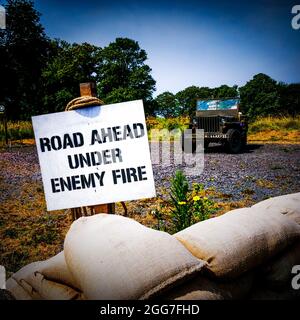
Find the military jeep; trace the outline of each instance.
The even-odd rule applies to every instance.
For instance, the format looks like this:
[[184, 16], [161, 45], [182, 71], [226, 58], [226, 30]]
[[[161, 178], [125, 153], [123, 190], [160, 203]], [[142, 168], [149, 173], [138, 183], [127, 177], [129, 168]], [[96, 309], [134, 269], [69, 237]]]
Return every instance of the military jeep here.
[[195, 136], [196, 129], [204, 129], [204, 149], [208, 148], [210, 142], [214, 142], [221, 143], [229, 153], [240, 153], [247, 143], [247, 134], [248, 126], [246, 117], [239, 110], [239, 99], [235, 98], [229, 98], [231, 99], [209, 100], [197, 100], [196, 114], [189, 126], [189, 130], [183, 132], [182, 137], [182, 148], [184, 152], [195, 152], [196, 148], [196, 134]]

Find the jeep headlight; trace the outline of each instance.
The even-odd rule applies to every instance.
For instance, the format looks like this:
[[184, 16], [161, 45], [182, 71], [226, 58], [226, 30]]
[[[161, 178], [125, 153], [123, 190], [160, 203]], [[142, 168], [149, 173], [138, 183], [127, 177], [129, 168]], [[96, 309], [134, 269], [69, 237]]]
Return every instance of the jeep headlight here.
[[226, 121], [226, 119], [225, 118], [221, 118], [221, 124], [224, 125], [225, 125]]

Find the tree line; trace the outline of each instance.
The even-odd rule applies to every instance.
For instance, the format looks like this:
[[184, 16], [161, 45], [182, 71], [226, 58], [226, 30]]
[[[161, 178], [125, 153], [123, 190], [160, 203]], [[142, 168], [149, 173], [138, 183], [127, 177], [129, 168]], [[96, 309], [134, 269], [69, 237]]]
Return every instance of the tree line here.
[[0, 102], [6, 106], [8, 119], [30, 119], [31, 115], [62, 111], [70, 100], [79, 95], [79, 83], [93, 81], [97, 83], [98, 96], [107, 104], [138, 99], [143, 99], [146, 115], [169, 117], [184, 115], [193, 116], [197, 99], [214, 99], [240, 96], [242, 111], [252, 117], [263, 115], [288, 114], [295, 115], [299, 113], [300, 95], [300, 83], [292, 84], [286, 84], [278, 82], [264, 74], [257, 74], [242, 87], [225, 85], [215, 88], [191, 86], [174, 94], [170, 92], [165, 92], [153, 98], [156, 83], [151, 74], [151, 69], [147, 64], [147, 53], [139, 46], [138, 42], [127, 38], [118, 38], [103, 48], [87, 43], [77, 44], [58, 39], [49, 39], [40, 21], [40, 14], [34, 7], [34, 3], [29, 0], [8, 0], [6, 4], [6, 30], [0, 30]]
[[243, 86], [239, 87], [237, 85], [231, 86], [223, 85], [215, 88], [191, 86], [175, 94], [168, 91], [158, 95], [155, 100], [156, 105], [155, 112], [158, 116], [169, 117], [185, 115], [192, 117], [195, 113], [196, 103], [196, 99], [216, 99], [240, 97], [240, 108], [243, 113], [254, 119], [258, 116], [281, 115], [289, 115], [294, 116], [300, 113], [300, 83], [290, 84], [286, 84], [281, 82], [277, 82], [266, 74], [260, 73], [255, 76]]

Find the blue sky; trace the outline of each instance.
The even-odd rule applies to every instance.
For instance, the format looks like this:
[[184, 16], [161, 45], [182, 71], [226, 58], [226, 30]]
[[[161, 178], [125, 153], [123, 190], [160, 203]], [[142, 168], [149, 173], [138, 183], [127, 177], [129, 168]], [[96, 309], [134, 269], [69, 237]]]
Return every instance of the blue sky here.
[[256, 74], [260, 72], [266, 73], [278, 81], [290, 82], [300, 82], [300, 31], [291, 28], [292, 7], [300, 1], [294, 0], [272, 1], [268, 0], [254, 1], [218, 1], [162, 0], [158, 1], [116, 0], [87, 0], [83, 1], [35, 0], [35, 6], [42, 14], [41, 20], [49, 37], [65, 39], [70, 42], [88, 42], [102, 47], [107, 45], [117, 37], [127, 37], [136, 40], [148, 55], [148, 63], [152, 69], [152, 74], [156, 82], [157, 94], [167, 90], [174, 93], [191, 85], [216, 87], [222, 84], [235, 85], [242, 85]]

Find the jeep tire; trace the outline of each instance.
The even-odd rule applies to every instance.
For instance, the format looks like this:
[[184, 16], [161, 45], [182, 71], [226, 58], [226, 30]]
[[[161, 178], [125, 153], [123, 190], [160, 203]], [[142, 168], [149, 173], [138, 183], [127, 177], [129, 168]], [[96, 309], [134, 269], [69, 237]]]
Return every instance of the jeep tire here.
[[242, 149], [244, 145], [241, 132], [239, 130], [235, 129], [230, 129], [227, 131], [228, 137], [225, 143], [225, 147], [227, 152], [235, 154], [240, 152]]

